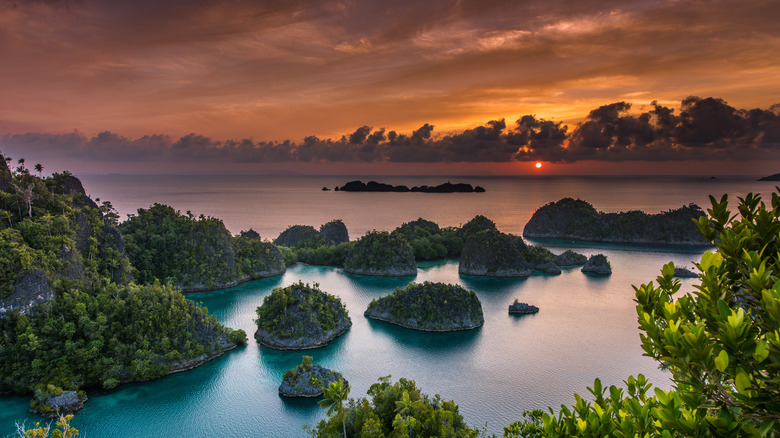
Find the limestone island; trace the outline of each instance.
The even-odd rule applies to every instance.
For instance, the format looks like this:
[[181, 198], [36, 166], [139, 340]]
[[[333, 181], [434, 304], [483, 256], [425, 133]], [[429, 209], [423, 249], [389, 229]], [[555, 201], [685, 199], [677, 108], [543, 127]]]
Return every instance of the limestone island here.
[[597, 254], [591, 256], [581, 270], [584, 273], [594, 274], [599, 275], [611, 275], [612, 271], [611, 266], [606, 257], [602, 254]]
[[231, 287], [253, 279], [281, 275], [286, 269], [281, 252], [273, 243], [262, 241], [257, 233], [251, 230], [232, 236], [221, 220], [201, 215], [197, 218], [191, 213], [184, 214], [167, 205], [155, 203], [148, 209], [140, 209], [117, 227], [124, 240], [128, 258], [134, 268], [135, 280], [142, 283], [153, 283], [155, 279], [167, 280], [185, 292], [206, 291]]
[[324, 346], [333, 339], [346, 332], [352, 323], [345, 306], [339, 298], [319, 290], [316, 282], [313, 287], [300, 282], [284, 288], [275, 288], [272, 293], [264, 298], [262, 305], [257, 308], [257, 313], [255, 338], [262, 345], [270, 348], [282, 350], [299, 350], [317, 348]]
[[31, 401], [29, 411], [50, 419], [56, 419], [64, 415], [74, 414], [83, 408], [84, 404], [88, 398], [84, 391], [69, 390], [64, 391], [60, 388], [50, 384], [46, 389], [40, 389], [35, 392], [35, 396]]
[[372, 181], [365, 183], [359, 180], [347, 182], [344, 186], [337, 187], [337, 191], [360, 192], [410, 192], [433, 193], [480, 193], [485, 192], [484, 188], [480, 186], [473, 187], [472, 185], [465, 183], [452, 183], [448, 182], [434, 186], [428, 186], [426, 185], [409, 187], [404, 185], [393, 185]]
[[319, 231], [312, 226], [306, 225], [294, 225], [289, 227], [285, 230], [275, 239], [273, 243], [278, 246], [284, 246], [292, 249], [309, 248], [317, 248], [324, 245], [331, 246], [342, 243], [349, 242], [349, 238], [347, 229], [345, 225], [340, 219], [336, 219], [321, 225]]
[[484, 324], [484, 320], [481, 303], [475, 293], [457, 285], [438, 283], [426, 282], [421, 284], [413, 282], [404, 289], [398, 288], [392, 293], [381, 298], [372, 300], [364, 314], [368, 318], [384, 321], [410, 329], [435, 332], [443, 332], [468, 330], [480, 327]]
[[[159, 263], [161, 268], [175, 270], [185, 264], [197, 262], [189, 252], [178, 258], [173, 250], [167, 252], [166, 245], [190, 240], [194, 235], [182, 232], [178, 222], [166, 220], [176, 216], [172, 209], [161, 207], [153, 209], [163, 215], [148, 214], [126, 220], [134, 222], [149, 220], [142, 228], [150, 232], [150, 240], [139, 239], [134, 233], [125, 241], [118, 214], [108, 200], [99, 204], [87, 196], [80, 180], [68, 172], [33, 175], [18, 159], [19, 167], [8, 169], [6, 158], [0, 155], [0, 197], [7, 203], [0, 235], [0, 252], [5, 261], [0, 274], [0, 351], [0, 394], [34, 395], [30, 408], [43, 415], [61, 415], [78, 411], [86, 399], [83, 389], [101, 388], [110, 390], [123, 383], [145, 381], [192, 368], [246, 343], [246, 332], [222, 326], [205, 308], [185, 298], [172, 283], [177, 279], [169, 275], [147, 278], [151, 264]], [[131, 254], [144, 254], [145, 259], [134, 266]], [[156, 258], [153, 252], [164, 252], [168, 257]], [[187, 217], [187, 226], [200, 221]]]
[[383, 231], [371, 231], [359, 239], [347, 255], [344, 264], [344, 270], [349, 273], [361, 275], [376, 276], [412, 276], [417, 274], [417, 268], [413, 251], [410, 245], [403, 239]]
[[323, 393], [323, 387], [327, 387], [332, 382], [343, 381], [345, 387], [349, 386], [348, 380], [343, 379], [342, 374], [312, 363], [313, 359], [311, 356], [303, 356], [301, 364], [295, 368], [287, 370], [278, 389], [279, 395], [294, 398], [312, 398], [321, 396]]
[[525, 303], [519, 302], [519, 300], [515, 299], [514, 303], [509, 306], [508, 313], [511, 314], [531, 314], [539, 312], [539, 307]]
[[532, 275], [534, 272], [549, 275], [557, 275], [561, 274], [560, 266], [568, 266], [581, 260], [577, 253], [571, 252], [557, 256], [545, 248], [526, 244], [521, 237], [501, 232], [495, 229], [490, 228], [477, 232], [467, 239], [459, 263], [459, 273], [466, 275], [498, 277], [524, 277]]
[[566, 250], [565, 252], [557, 256], [555, 264], [562, 267], [569, 266], [582, 266], [587, 262], [588, 258], [581, 254], [575, 252], [571, 250]]
[[780, 173], [776, 173], [776, 174], [771, 175], [757, 179], [757, 181], [780, 181]]
[[599, 212], [589, 203], [581, 199], [564, 198], [556, 202], [552, 202], [537, 209], [522, 231], [525, 238], [561, 238], [597, 242], [699, 246], [711, 246], [709, 242], [701, 235], [693, 221], [706, 214], [694, 204], [656, 214], [648, 214], [641, 211], [632, 211], [617, 213], [607, 213]]

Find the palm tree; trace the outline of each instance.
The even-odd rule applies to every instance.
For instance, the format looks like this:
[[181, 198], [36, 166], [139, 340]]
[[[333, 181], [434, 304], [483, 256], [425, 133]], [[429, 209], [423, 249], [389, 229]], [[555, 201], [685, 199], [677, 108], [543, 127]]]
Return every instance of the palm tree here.
[[43, 166], [39, 163], [37, 164], [35, 164], [34, 169], [38, 172], [40, 177], [42, 178], [42, 176]]
[[412, 410], [422, 403], [422, 400], [419, 399], [413, 402], [410, 399], [409, 392], [405, 389], [402, 394], [402, 399], [398, 401], [395, 401], [396, 407], [395, 411], [401, 415], [405, 420], [408, 420], [409, 428], [409, 436], [411, 437], [412, 432], [411, 425], [411, 419], [407, 418], [410, 416]]
[[347, 399], [350, 391], [350, 387], [344, 384], [344, 380], [340, 379], [338, 381], [330, 382], [328, 387], [323, 387], [323, 393], [324, 399], [318, 402], [319, 406], [324, 408], [328, 408], [327, 414], [331, 416], [334, 412], [337, 413], [337, 418], [341, 419], [343, 427], [344, 437], [346, 438], [344, 403]]

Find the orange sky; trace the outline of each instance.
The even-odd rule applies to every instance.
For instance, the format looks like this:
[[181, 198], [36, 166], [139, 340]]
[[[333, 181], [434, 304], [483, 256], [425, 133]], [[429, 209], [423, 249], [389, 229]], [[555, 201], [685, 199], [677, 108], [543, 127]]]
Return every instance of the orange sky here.
[[[651, 100], [675, 108], [685, 96], [717, 97], [738, 109], [769, 108], [780, 101], [780, 30], [778, 1], [621, 1], [613, 0], [541, 1], [494, 0], [368, 1], [193, 1], [189, 0], [97, 1], [0, 1], [0, 135], [31, 133], [65, 134], [77, 131], [88, 138], [106, 130], [132, 140], [157, 133], [174, 139], [192, 133], [218, 140], [299, 141], [308, 135], [337, 139], [363, 125], [409, 134], [427, 122], [435, 126], [435, 134], [446, 135], [505, 117], [508, 126], [525, 114], [570, 125], [569, 132], [596, 107], [620, 101], [633, 103], [632, 112], [647, 111]], [[0, 146], [19, 155], [14, 145], [4, 141]]]

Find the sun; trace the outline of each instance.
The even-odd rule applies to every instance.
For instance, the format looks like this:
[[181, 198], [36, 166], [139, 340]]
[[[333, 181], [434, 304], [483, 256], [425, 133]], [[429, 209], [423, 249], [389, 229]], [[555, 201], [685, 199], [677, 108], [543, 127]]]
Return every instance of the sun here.
[[536, 162], [535, 165], [536, 168], [539, 169], [542, 167], [542, 163], [540, 162]]

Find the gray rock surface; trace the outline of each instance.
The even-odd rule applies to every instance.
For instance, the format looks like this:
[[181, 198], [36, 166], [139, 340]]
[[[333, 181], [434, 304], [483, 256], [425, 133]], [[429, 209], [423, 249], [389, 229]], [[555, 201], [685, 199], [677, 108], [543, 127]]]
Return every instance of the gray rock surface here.
[[[287, 372], [282, 382], [278, 389], [279, 394], [286, 397], [298, 397], [309, 398], [318, 397], [323, 394], [323, 387], [327, 387], [332, 382], [336, 382], [340, 379], [344, 382], [345, 386], [349, 386], [348, 380], [343, 379], [341, 374], [316, 364], [313, 364], [307, 369], [299, 365], [296, 369], [292, 370], [294, 373]], [[295, 374], [295, 378], [286, 378]], [[319, 385], [313, 382], [319, 382]]]
[[597, 254], [591, 256], [581, 270], [583, 273], [587, 273], [599, 275], [611, 275], [612, 271], [611, 266], [606, 257], [602, 254]]

